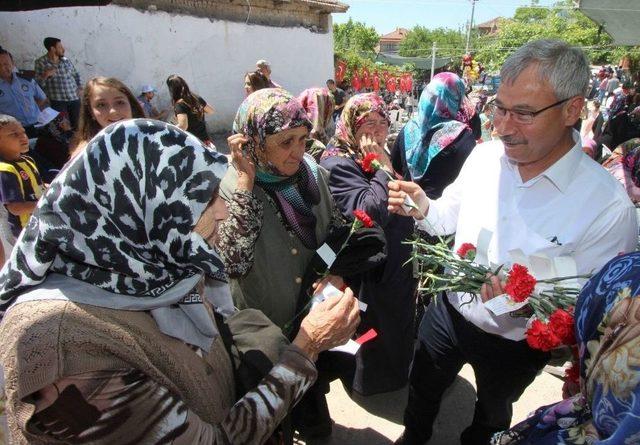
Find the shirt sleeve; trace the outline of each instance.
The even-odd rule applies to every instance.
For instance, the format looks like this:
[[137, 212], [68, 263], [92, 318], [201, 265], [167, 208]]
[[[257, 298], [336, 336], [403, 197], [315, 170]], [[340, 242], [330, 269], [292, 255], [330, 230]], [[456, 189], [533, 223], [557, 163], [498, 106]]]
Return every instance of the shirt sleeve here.
[[216, 243], [227, 274], [232, 278], [244, 276], [249, 273], [254, 261], [255, 245], [260, 234], [264, 212], [263, 204], [252, 192], [241, 190], [236, 190], [227, 202], [229, 217], [221, 223], [218, 232], [218, 237]]
[[[256, 445], [264, 443], [289, 411], [300, 399], [315, 380], [317, 373], [314, 364], [292, 344], [284, 350], [280, 360], [256, 388], [246, 394], [231, 408], [222, 422], [215, 425], [204, 421], [178, 396], [136, 369], [89, 372], [62, 379], [37, 392], [36, 411], [29, 423], [46, 437], [68, 442], [79, 443], [91, 436], [91, 443], [102, 444], [127, 443], [170, 443], [174, 445], [209, 444], [239, 444]], [[53, 400], [45, 403], [47, 393], [52, 395]]]
[[39, 58], [35, 60], [34, 64], [35, 78], [39, 84], [43, 83], [44, 81], [43, 75], [44, 71], [44, 61]]
[[20, 191], [20, 185], [15, 175], [11, 173], [4, 172], [0, 172], [0, 202], [3, 204], [7, 204], [13, 202], [24, 202], [25, 200], [22, 195]]
[[48, 99], [46, 95], [39, 84], [37, 82], [33, 81], [32, 80], [35, 92], [34, 94], [35, 98], [35, 99], [40, 101]]
[[638, 227], [636, 209], [630, 203], [628, 206], [614, 206], [607, 208], [596, 218], [594, 223], [586, 233], [573, 254], [576, 264], [578, 274], [595, 273], [611, 259], [620, 254], [635, 251], [638, 241]]
[[470, 170], [466, 161], [459, 175], [454, 182], [445, 188], [441, 197], [435, 200], [430, 200], [426, 218], [416, 221], [417, 228], [432, 235], [442, 236], [452, 234], [456, 231], [458, 218], [464, 185], [469, 174], [466, 170]]

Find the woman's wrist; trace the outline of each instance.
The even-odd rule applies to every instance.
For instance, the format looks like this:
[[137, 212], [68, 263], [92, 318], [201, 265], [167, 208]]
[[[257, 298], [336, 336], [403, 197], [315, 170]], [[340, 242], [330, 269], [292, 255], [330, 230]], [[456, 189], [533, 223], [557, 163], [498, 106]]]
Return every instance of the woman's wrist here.
[[304, 331], [305, 330], [300, 330], [292, 342], [292, 344], [302, 351], [310, 360], [314, 362], [317, 360], [318, 352], [319, 352], [315, 343]]
[[249, 192], [253, 190], [254, 183], [254, 179], [245, 173], [239, 173], [237, 183], [237, 187], [235, 187], [239, 190], [249, 191]]

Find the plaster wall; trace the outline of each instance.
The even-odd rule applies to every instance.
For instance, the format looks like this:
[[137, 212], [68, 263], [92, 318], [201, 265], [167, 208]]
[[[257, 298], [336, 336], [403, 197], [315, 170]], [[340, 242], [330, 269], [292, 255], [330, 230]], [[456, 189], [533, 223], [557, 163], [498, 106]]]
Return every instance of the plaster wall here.
[[132, 8], [109, 5], [104, 7], [71, 7], [22, 12], [0, 12], [0, 45], [12, 52], [19, 69], [33, 69], [33, 61], [45, 52], [42, 43], [44, 37], [53, 36], [61, 39], [66, 49], [66, 55], [75, 65], [84, 81], [96, 75], [112, 76], [124, 81], [137, 95], [142, 84], [152, 84], [159, 90], [156, 99], [158, 108], [171, 108], [165, 81], [169, 74], [180, 74], [194, 90], [216, 109], [216, 114], [207, 117], [209, 132], [229, 131], [237, 108], [245, 96], [243, 88], [245, 72], [255, 69], [256, 60], [265, 59], [271, 62], [273, 79], [296, 96], [303, 89], [314, 86], [324, 86], [325, 80], [333, 76], [333, 48], [332, 33], [316, 33], [302, 27], [281, 28], [173, 14], [161, 11], [142, 11]]

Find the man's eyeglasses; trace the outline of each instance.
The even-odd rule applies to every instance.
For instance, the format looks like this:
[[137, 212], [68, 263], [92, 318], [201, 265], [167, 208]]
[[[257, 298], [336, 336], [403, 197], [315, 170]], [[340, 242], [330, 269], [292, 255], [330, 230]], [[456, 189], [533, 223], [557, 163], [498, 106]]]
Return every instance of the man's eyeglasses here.
[[496, 104], [495, 103], [495, 99], [491, 101], [487, 104], [493, 109], [494, 117], [501, 118], [499, 119], [506, 117], [507, 113], [511, 114], [512, 119], [518, 124], [527, 125], [532, 124], [535, 117], [543, 112], [566, 102], [572, 98], [570, 97], [554, 103], [537, 111], [529, 111], [509, 109]]

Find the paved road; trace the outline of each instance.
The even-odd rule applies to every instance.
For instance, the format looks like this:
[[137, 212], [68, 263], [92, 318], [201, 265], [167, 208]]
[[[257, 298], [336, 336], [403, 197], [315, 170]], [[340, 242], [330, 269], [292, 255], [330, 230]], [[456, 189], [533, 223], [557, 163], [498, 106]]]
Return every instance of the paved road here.
[[[402, 414], [406, 401], [406, 389], [396, 392], [351, 400], [337, 380], [331, 386], [328, 401], [331, 414], [335, 422], [333, 434], [329, 440], [307, 442], [306, 445], [389, 445], [402, 433]], [[442, 408], [434, 429], [434, 435], [428, 445], [459, 445], [458, 438], [463, 429], [471, 422], [473, 415], [473, 407], [475, 400], [475, 381], [472, 368], [466, 365], [461, 371], [452, 388], [446, 393]], [[558, 378], [543, 372], [525, 392], [521, 398], [514, 406], [514, 424], [526, 418], [528, 414], [540, 406], [560, 400], [562, 383]], [[306, 444], [302, 440], [298, 444]]]

